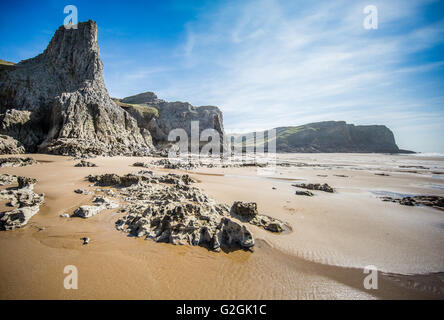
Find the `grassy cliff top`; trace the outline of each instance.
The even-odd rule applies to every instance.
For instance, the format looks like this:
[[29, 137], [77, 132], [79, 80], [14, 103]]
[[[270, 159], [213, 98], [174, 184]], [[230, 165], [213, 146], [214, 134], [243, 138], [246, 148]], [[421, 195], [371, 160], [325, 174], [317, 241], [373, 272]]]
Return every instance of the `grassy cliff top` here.
[[125, 109], [131, 109], [139, 114], [141, 117], [145, 118], [149, 117], [150, 118], [155, 118], [159, 117], [159, 113], [157, 109], [153, 107], [138, 104], [134, 104], [124, 103], [120, 101], [122, 100], [115, 98], [111, 99], [119, 106]]

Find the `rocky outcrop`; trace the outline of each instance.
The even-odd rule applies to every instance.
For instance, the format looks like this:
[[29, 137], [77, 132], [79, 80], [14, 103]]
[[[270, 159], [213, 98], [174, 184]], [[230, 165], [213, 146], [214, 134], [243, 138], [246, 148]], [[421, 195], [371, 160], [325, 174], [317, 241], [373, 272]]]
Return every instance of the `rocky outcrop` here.
[[76, 156], [84, 154], [113, 155], [119, 154], [132, 155], [145, 155], [152, 147], [150, 132], [141, 130], [132, 116], [111, 100], [105, 87], [102, 63], [99, 56], [97, 25], [92, 21], [78, 23], [78, 29], [66, 29], [62, 26], [57, 30], [45, 51], [37, 57], [23, 61], [6, 69], [0, 69], [0, 132], [17, 140], [29, 152], [36, 151]]
[[258, 213], [257, 204], [253, 202], [245, 203], [247, 202], [236, 201], [233, 205], [230, 212], [232, 216], [244, 222], [247, 222], [272, 232], [280, 233], [286, 230], [291, 229], [285, 223], [277, 219], [264, 215]]
[[314, 196], [315, 195], [311, 192], [307, 190], [297, 190], [295, 193], [297, 195], [308, 196], [312, 197], [310, 196]]
[[21, 154], [25, 153], [25, 149], [23, 145], [20, 142], [13, 138], [9, 136], [4, 135], [0, 135], [0, 154]]
[[[345, 152], [368, 153], [410, 153], [412, 151], [400, 150], [396, 144], [392, 131], [383, 125], [358, 125], [348, 124], [344, 121], [325, 121], [293, 127], [280, 127], [276, 128], [276, 138], [275, 140], [277, 152], [301, 152], [305, 153], [322, 152]], [[242, 147], [242, 138], [246, 141], [245, 146], [251, 145], [253, 142], [254, 133], [239, 135], [241, 134], [233, 135], [235, 143], [238, 147]], [[265, 150], [269, 146], [265, 143]]]
[[411, 196], [399, 198], [394, 198], [386, 196], [382, 197], [382, 200], [388, 202], [393, 202], [398, 203], [402, 205], [409, 206], [426, 206], [436, 208], [434, 209], [444, 210], [444, 197], [440, 196], [419, 195], [415, 196]]
[[[168, 142], [168, 136], [172, 129], [183, 129], [187, 134], [189, 139], [191, 139], [191, 121], [197, 121], [199, 125], [199, 135], [206, 129], [214, 129], [220, 136], [220, 143], [222, 147], [224, 134], [222, 113], [218, 107], [212, 106], [207, 106], [195, 107], [186, 102], [167, 102], [158, 98], [153, 92], [146, 92], [133, 96], [127, 97], [121, 100], [122, 103], [137, 105], [138, 107], [129, 108], [131, 114], [137, 119], [140, 126], [149, 130], [155, 142], [159, 144]], [[143, 110], [149, 110], [148, 108], [153, 108], [157, 110], [159, 114], [146, 118], [143, 117]], [[151, 110], [149, 114], [154, 114]], [[200, 143], [205, 145], [205, 142]]]
[[6, 182], [17, 183], [19, 187], [6, 189], [0, 191], [0, 199], [9, 201], [8, 206], [15, 207], [13, 210], [0, 213], [0, 230], [11, 230], [25, 226], [33, 216], [39, 212], [40, 205], [43, 203], [44, 198], [43, 194], [39, 195], [33, 191], [36, 179], [25, 177], [18, 177], [7, 175], [0, 175], [0, 181]]
[[302, 184], [293, 184], [292, 186], [305, 189], [312, 190], [322, 191], [330, 193], [334, 193], [334, 189], [326, 183], [322, 184], [317, 183], [315, 184], [309, 183], [311, 184], [300, 183]]
[[91, 162], [83, 160], [80, 161], [80, 162], [75, 165], [75, 167], [97, 167], [97, 165]]
[[[143, 237], [160, 242], [166, 242], [174, 244], [183, 244], [200, 245], [219, 252], [223, 247], [234, 248], [250, 248], [254, 246], [254, 239], [252, 234], [246, 226], [232, 216], [228, 206], [217, 203], [206, 195], [201, 189], [192, 185], [196, 182], [187, 175], [168, 174], [164, 175], [155, 175], [152, 171], [142, 170], [135, 174], [130, 174], [123, 176], [108, 174], [87, 177], [88, 181], [92, 182], [96, 185], [113, 187], [117, 192], [112, 192], [112, 197], [121, 199], [126, 204], [121, 211], [126, 214], [116, 221], [116, 228], [137, 237]], [[96, 189], [97, 192], [109, 193], [110, 189]]]
[[31, 165], [39, 163], [37, 161], [30, 157], [20, 158], [22, 157], [8, 157], [6, 158], [0, 158], [0, 168], [3, 167], [19, 167]]
[[77, 217], [86, 218], [84, 219], [89, 218], [99, 213], [104, 210], [109, 209], [114, 209], [118, 207], [118, 204], [104, 197], [96, 197], [93, 201], [93, 205], [85, 205], [81, 206], [74, 212], [74, 216]]

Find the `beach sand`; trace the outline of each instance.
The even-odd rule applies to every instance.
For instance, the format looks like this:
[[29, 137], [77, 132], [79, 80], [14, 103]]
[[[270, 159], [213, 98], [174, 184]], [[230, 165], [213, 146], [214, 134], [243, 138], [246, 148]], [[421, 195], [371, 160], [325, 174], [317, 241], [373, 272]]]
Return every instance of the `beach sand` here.
[[[93, 196], [73, 193], [77, 188], [95, 190], [84, 178], [90, 174], [115, 173], [120, 175], [141, 170], [131, 165], [138, 161], [152, 162], [155, 158], [101, 157], [89, 160], [99, 166], [92, 168], [73, 167], [78, 161], [69, 157], [31, 154], [40, 164], [25, 167], [1, 168], [0, 172], [37, 178], [36, 192], [45, 194], [45, 200], [40, 210], [24, 228], [0, 233], [0, 299], [444, 299], [444, 212], [430, 207], [410, 207], [383, 201], [377, 197], [386, 194], [423, 194], [444, 195], [444, 158], [406, 155], [354, 154], [279, 154], [280, 161], [288, 161], [292, 166], [278, 168], [270, 176], [264, 176], [254, 167], [232, 168], [201, 168], [188, 173], [198, 181], [197, 185], [216, 201], [230, 205], [235, 201], [257, 202], [259, 212], [283, 220], [291, 226], [291, 232], [276, 234], [248, 225], [257, 240], [254, 252], [239, 250], [216, 253], [201, 247], [179, 246], [131, 237], [115, 229], [114, 223], [121, 214], [116, 209], [104, 211], [89, 219], [58, 217], [63, 213], [71, 213], [81, 205], [90, 203]], [[294, 183], [325, 183], [337, 189], [333, 194], [317, 191], [313, 197], [296, 196]], [[75, 265], [80, 273], [78, 290], [66, 290], [63, 285], [66, 265]], [[378, 268], [378, 290], [364, 289], [364, 268], [370, 265]], [[156, 173], [185, 173], [185, 171], [153, 168]], [[82, 245], [81, 237], [91, 237], [90, 245]], [[374, 173], [386, 173], [390, 176], [379, 176]], [[2, 211], [8, 209], [2, 201]]]

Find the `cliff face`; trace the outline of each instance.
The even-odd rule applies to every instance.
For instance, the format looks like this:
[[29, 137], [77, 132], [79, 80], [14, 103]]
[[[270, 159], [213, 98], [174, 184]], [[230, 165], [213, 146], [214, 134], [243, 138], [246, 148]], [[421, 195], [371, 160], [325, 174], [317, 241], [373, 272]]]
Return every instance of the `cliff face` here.
[[104, 83], [102, 63], [99, 56], [97, 25], [92, 21], [77, 24], [79, 28], [66, 30], [62, 25], [56, 32], [46, 50], [36, 57], [5, 68], [0, 68], [0, 133], [14, 138], [29, 152], [41, 151], [50, 153], [75, 155], [87, 153], [100, 154], [143, 154], [152, 148], [151, 136], [148, 131], [139, 128], [135, 119], [110, 99]]
[[[365, 126], [349, 124], [343, 121], [326, 121], [294, 127], [282, 127], [276, 128], [276, 152], [346, 152], [369, 153], [398, 153], [402, 151], [397, 147], [392, 131], [383, 125], [371, 125]], [[235, 143], [240, 145], [242, 140], [240, 136], [235, 135]], [[251, 143], [252, 139], [247, 137], [246, 144]]]
[[[199, 121], [199, 134], [206, 129], [214, 129], [219, 133], [221, 140], [221, 144], [224, 135], [223, 120], [222, 113], [218, 107], [212, 106], [207, 106], [195, 107], [186, 102], [167, 102], [158, 98], [153, 92], [147, 92], [122, 99], [121, 103], [135, 104], [139, 106], [138, 110], [129, 110], [130, 113], [138, 119], [139, 125], [148, 129], [156, 143], [160, 144], [167, 141], [170, 131], [177, 128], [184, 129], [187, 133], [190, 140], [191, 138], [191, 121]], [[157, 115], [147, 119], [142, 119], [136, 114], [145, 108], [153, 108], [157, 110]]]

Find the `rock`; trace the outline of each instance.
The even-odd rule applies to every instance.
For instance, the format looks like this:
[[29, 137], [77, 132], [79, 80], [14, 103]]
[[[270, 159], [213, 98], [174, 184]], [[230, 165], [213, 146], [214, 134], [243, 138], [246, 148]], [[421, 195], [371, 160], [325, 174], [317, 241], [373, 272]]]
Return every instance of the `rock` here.
[[76, 192], [74, 193], [85, 195], [90, 195], [94, 194], [94, 193], [88, 190], [82, 189], [77, 189], [73, 191]]
[[283, 227], [281, 223], [277, 222], [270, 222], [270, 223], [266, 225], [265, 229], [269, 231], [277, 233], [281, 233], [283, 231]]
[[118, 207], [118, 204], [106, 198], [102, 197], [96, 197], [93, 201], [93, 205], [84, 205], [79, 207], [74, 213], [75, 216], [83, 218], [89, 218], [93, 216], [106, 209], [114, 209]]
[[78, 23], [78, 29], [65, 29], [63, 25], [57, 30], [45, 51], [34, 58], [22, 61], [12, 68], [0, 70], [0, 133], [14, 138], [24, 146], [27, 152], [41, 152], [77, 156], [84, 154], [107, 155], [123, 155], [148, 154], [153, 147], [149, 132], [138, 127], [136, 119], [112, 101], [106, 89], [103, 76], [103, 66], [99, 56], [97, 25], [92, 21]]
[[251, 233], [247, 228], [247, 227], [227, 217], [223, 217], [219, 226], [215, 237], [219, 239], [220, 243], [222, 238], [230, 246], [236, 243], [237, 244], [244, 248], [248, 248], [253, 247], [255, 243]]
[[440, 196], [416, 195], [418, 196], [411, 196], [399, 198], [394, 198], [385, 196], [380, 198], [384, 201], [391, 202], [395, 202], [407, 206], [425, 206], [432, 207], [436, 209], [444, 210], [444, 197]]
[[382, 176], [389, 176], [389, 174], [383, 173], [375, 173], [375, 175]]
[[300, 191], [298, 190], [294, 193], [297, 195], [310, 196], [314, 196], [314, 194], [312, 192], [308, 191]]
[[83, 160], [81, 160], [81, 162], [76, 164], [75, 167], [97, 167], [97, 165], [93, 163]]
[[36, 164], [38, 162], [37, 161], [30, 157], [23, 158], [19, 157], [9, 157], [5, 158], [0, 158], [0, 167], [19, 167]]
[[68, 213], [64, 213], [59, 216], [62, 218], [70, 218], [70, 215]]
[[134, 165], [132, 166], [137, 167], [142, 167], [149, 168], [149, 164], [148, 164], [141, 162], [136, 162], [132, 164]]
[[[11, 211], [7, 211], [0, 213], [0, 230], [11, 230], [25, 226], [33, 216], [39, 212], [39, 209], [44, 200], [44, 194], [40, 195], [34, 192], [33, 189], [37, 179], [18, 176], [16, 179], [19, 187], [6, 189], [0, 191], [0, 199], [5, 200], [9, 200], [9, 206], [17, 207]], [[1, 177], [4, 182], [8, 177]], [[13, 178], [9, 178], [9, 181], [13, 182]]]
[[229, 209], [226, 205], [217, 204], [198, 188], [191, 185], [194, 181], [187, 175], [168, 174], [158, 176], [149, 171], [140, 171], [144, 178], [140, 179], [138, 183], [118, 190], [120, 194], [128, 204], [125, 208], [126, 215], [116, 222], [116, 229], [127, 232], [135, 236], [153, 240], [157, 242], [166, 242], [174, 244], [182, 244], [186, 243], [208, 247], [215, 251], [220, 251], [221, 247], [232, 247], [249, 248], [254, 245], [253, 236], [246, 226], [228, 217]]
[[95, 183], [95, 185], [100, 186], [114, 186], [127, 187], [140, 182], [143, 178], [144, 177], [132, 174], [128, 174], [121, 177], [115, 174], [102, 174], [104, 175], [92, 176], [91, 175], [87, 177], [89, 181]]
[[17, 176], [13, 175], [5, 174], [0, 174], [0, 186], [8, 185], [12, 184], [17, 183]]
[[83, 245], [85, 245], [89, 244], [90, 240], [90, 238], [86, 237], [81, 238], [82, 242], [83, 240]]
[[281, 233], [284, 229], [284, 223], [279, 220], [266, 215], [258, 214], [257, 204], [253, 202], [247, 203], [239, 201], [234, 202], [230, 212], [231, 216], [237, 218], [242, 221], [255, 225], [269, 231], [274, 232]]
[[31, 189], [32, 190], [37, 181], [36, 179], [27, 177], [26, 177], [21, 176], [17, 177], [18, 188], [20, 189], [25, 188]]
[[318, 184], [307, 184], [301, 183], [303, 184], [293, 184], [292, 186], [305, 189], [312, 190], [322, 191], [330, 193], [334, 193], [334, 189], [326, 183], [322, 184], [316, 183]]
[[0, 135], [0, 154], [21, 154], [25, 153], [25, 149], [23, 145], [20, 142], [13, 138], [9, 136], [5, 135]]
[[246, 203], [238, 201], [234, 203], [232, 209], [234, 213], [240, 216], [245, 217], [253, 217], [257, 215], [258, 213], [257, 208], [257, 204], [252, 202], [250, 203]]

